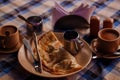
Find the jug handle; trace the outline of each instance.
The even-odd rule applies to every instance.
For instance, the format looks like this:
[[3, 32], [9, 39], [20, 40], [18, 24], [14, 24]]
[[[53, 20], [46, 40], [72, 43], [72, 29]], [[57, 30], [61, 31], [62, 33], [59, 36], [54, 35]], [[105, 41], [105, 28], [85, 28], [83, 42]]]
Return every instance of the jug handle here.
[[5, 45], [5, 37], [4, 36], [0, 36], [1, 44], [2, 48], [3, 48], [7, 47]]

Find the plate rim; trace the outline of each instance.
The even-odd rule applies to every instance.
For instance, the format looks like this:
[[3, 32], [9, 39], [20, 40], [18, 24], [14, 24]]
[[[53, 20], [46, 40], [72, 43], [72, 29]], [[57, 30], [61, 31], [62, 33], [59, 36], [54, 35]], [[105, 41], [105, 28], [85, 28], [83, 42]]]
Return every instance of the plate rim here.
[[[90, 54], [89, 55], [90, 55], [90, 57], [87, 63], [85, 64], [85, 66], [83, 66], [80, 70], [68, 74], [56, 75], [54, 73], [53, 76], [49, 76], [49, 75], [48, 76], [47, 75], [44, 75], [44, 73], [40, 73], [35, 71], [35, 70], [33, 71], [26, 68], [25, 65], [22, 64], [20, 55], [22, 55], [22, 54], [20, 54], [20, 52], [23, 47], [25, 50], [24, 45], [21, 46], [21, 48], [19, 49], [19, 52], [18, 52], [18, 60], [20, 64], [22, 65], [23, 68], [29, 72], [35, 75], [37, 75], [37, 76], [47, 77], [47, 78], [60, 78], [60, 77], [66, 77], [66, 76], [69, 76], [79, 72], [80, 71], [83, 70], [91, 61], [92, 60], [92, 52], [89, 45], [88, 44], [85, 40], [81, 39], [82, 41], [84, 41], [85, 44], [86, 44], [87, 48], [89, 48], [90, 51]], [[47, 72], [48, 73], [52, 75], [51, 73]], [[25, 54], [25, 53], [24, 53]], [[27, 59], [26, 59], [27, 60]], [[28, 62], [28, 61], [27, 61]], [[46, 71], [45, 71], [46, 72]]]

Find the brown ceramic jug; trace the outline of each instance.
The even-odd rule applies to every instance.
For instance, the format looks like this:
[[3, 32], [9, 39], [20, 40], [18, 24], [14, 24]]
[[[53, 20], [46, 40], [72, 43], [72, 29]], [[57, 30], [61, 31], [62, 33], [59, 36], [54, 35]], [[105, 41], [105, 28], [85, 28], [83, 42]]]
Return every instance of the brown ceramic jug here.
[[64, 39], [64, 48], [72, 54], [74, 55], [78, 53], [84, 45], [84, 44], [80, 39], [79, 33], [76, 31], [72, 30], [68, 30], [64, 32], [64, 37], [63, 35]]
[[0, 49], [11, 49], [15, 47], [16, 47], [19, 42], [20, 38], [19, 40], [19, 32], [16, 26], [11, 25], [7, 25], [0, 28]]

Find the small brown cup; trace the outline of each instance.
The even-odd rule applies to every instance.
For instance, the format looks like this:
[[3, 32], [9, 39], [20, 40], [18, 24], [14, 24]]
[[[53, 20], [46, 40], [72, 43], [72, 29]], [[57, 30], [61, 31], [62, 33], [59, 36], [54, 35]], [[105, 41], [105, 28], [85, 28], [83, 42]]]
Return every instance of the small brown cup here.
[[78, 53], [80, 51], [84, 44], [79, 38], [79, 35], [76, 31], [72, 30], [68, 30], [64, 32], [64, 48], [72, 54], [74, 55]]
[[0, 49], [12, 49], [18, 45], [20, 39], [19, 38], [19, 32], [17, 28], [18, 27], [16, 27], [12, 25], [7, 25], [0, 28]]
[[93, 40], [91, 43], [92, 45], [92, 49], [93, 47], [94, 51], [100, 53], [100, 55], [103, 55], [112, 54], [117, 51], [117, 50], [119, 46], [120, 40], [120, 36], [119, 32], [114, 29], [110, 28], [103, 28], [105, 29], [101, 29], [98, 33], [98, 38]]
[[27, 18], [27, 21], [30, 23], [26, 23], [27, 27], [27, 35], [32, 36], [34, 31], [35, 32], [37, 32], [35, 33], [40, 34], [42, 32], [43, 26], [43, 20], [41, 16], [31, 16]]

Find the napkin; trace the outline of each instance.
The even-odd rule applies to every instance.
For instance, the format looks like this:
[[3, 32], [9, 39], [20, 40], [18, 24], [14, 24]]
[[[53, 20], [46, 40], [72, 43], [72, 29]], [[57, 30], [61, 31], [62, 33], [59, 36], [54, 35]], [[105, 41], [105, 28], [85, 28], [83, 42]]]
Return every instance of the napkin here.
[[95, 6], [91, 6], [91, 7], [87, 4], [83, 4], [83, 3], [77, 8], [74, 9], [70, 12], [66, 11], [61, 5], [56, 2], [55, 1], [55, 5], [53, 9], [52, 16], [52, 26], [54, 26], [57, 20], [58, 20], [62, 17], [68, 15], [76, 15], [80, 16], [84, 18], [89, 22], [90, 22], [90, 18], [96, 7]]

